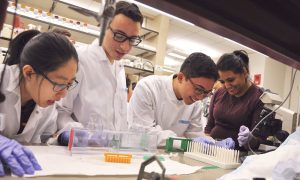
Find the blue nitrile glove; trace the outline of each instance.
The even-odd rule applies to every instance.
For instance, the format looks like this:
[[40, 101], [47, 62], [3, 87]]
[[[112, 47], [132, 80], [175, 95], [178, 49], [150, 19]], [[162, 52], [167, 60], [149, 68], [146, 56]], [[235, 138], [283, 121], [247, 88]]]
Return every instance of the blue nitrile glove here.
[[0, 135], [0, 160], [1, 158], [0, 165], [0, 176], [4, 176], [5, 174], [3, 166], [4, 162], [10, 169], [12, 173], [18, 176], [22, 176], [25, 174], [33, 174], [37, 170], [41, 170], [41, 166], [38, 163], [35, 157], [31, 151], [14, 140], [12, 140]]
[[[78, 147], [84, 147], [88, 146], [89, 134], [87, 130], [81, 130], [77, 129], [73, 131], [74, 135], [73, 140], [73, 146]], [[59, 145], [66, 146], [68, 146], [68, 144], [70, 136], [70, 131], [63, 131], [58, 137], [58, 141]]]
[[240, 147], [244, 145], [248, 142], [250, 134], [250, 132], [249, 128], [243, 125], [242, 125], [239, 130], [238, 136], [238, 140], [239, 144]]
[[211, 145], [215, 144], [213, 141], [207, 138], [201, 136], [191, 139], [195, 142], [203, 143], [207, 144], [211, 144]]
[[[105, 134], [104, 134], [100, 131], [96, 131], [80, 130], [76, 129], [75, 131], [74, 129], [73, 146], [76, 147], [81, 147], [92, 146], [97, 147], [104, 146], [107, 144], [107, 140]], [[69, 141], [70, 133], [70, 131], [65, 131], [59, 135], [58, 138], [58, 142], [60, 145], [67, 146]]]
[[69, 139], [70, 135], [70, 131], [65, 131], [60, 134], [59, 135], [57, 140], [59, 145], [66, 146], [68, 146]]
[[227, 138], [225, 139], [220, 141], [216, 141], [215, 144], [217, 146], [229, 149], [234, 149], [235, 147], [235, 143], [232, 138]]

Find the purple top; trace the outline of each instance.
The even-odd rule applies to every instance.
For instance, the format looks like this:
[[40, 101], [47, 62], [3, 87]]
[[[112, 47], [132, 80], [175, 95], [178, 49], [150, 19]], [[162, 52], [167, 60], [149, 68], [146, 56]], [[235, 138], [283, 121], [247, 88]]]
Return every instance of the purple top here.
[[[256, 85], [252, 84], [244, 95], [240, 97], [236, 97], [229, 94], [223, 87], [218, 90], [213, 96], [211, 100], [209, 111], [209, 116], [207, 124], [205, 128], [205, 133], [210, 134], [210, 136], [216, 139], [224, 139], [230, 137], [235, 141], [236, 145], [236, 149], [239, 149], [237, 139], [240, 126], [243, 125], [247, 126], [251, 130], [260, 120], [259, 116], [263, 108], [263, 104], [259, 98], [262, 92]], [[259, 142], [251, 142], [251, 147], [257, 148]]]

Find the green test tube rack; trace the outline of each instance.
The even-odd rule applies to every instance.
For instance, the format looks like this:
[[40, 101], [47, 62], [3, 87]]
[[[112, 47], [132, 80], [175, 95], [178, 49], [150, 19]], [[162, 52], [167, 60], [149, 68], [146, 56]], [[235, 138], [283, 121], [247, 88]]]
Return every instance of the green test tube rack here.
[[[166, 140], [166, 144], [165, 148], [166, 152], [186, 152], [187, 150], [188, 141], [189, 142], [193, 141], [192, 140], [187, 138], [177, 138], [171, 137]], [[176, 144], [176, 146], [179, 144], [180, 144], [179, 147], [177, 147], [173, 146]], [[179, 141], [178, 144], [177, 141], [178, 141]], [[176, 143], [173, 142], [175, 142], [176, 140]]]

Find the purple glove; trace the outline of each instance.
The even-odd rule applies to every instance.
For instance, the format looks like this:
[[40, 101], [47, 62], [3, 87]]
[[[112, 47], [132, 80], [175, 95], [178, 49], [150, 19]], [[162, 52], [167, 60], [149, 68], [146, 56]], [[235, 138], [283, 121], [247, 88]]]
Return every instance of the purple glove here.
[[59, 135], [57, 140], [59, 145], [66, 146], [68, 146], [69, 139], [70, 135], [70, 131], [65, 131], [60, 134]]
[[195, 143], [196, 142], [207, 144], [213, 144], [211, 145], [216, 144], [211, 140], [210, 140], [207, 138], [200, 136], [192, 139]]
[[37, 170], [41, 170], [41, 166], [38, 163], [36, 159], [31, 151], [14, 140], [12, 140], [0, 135], [0, 160], [1, 158], [0, 165], [0, 176], [4, 176], [5, 174], [2, 162], [3, 163], [7, 164], [7, 165], [10, 169], [12, 173], [18, 176], [22, 176], [25, 174], [33, 174]]
[[[107, 144], [107, 140], [105, 134], [100, 131], [92, 131], [90, 132], [86, 130], [82, 130], [76, 129], [75, 131], [74, 129], [73, 146], [76, 147], [88, 147], [86, 146], [99, 147], [104, 146]], [[65, 131], [61, 133], [58, 138], [58, 142], [60, 145], [67, 146], [69, 141], [70, 133], [70, 131]]]
[[244, 145], [248, 142], [250, 134], [250, 132], [249, 128], [243, 125], [242, 125], [239, 130], [238, 136], [238, 140], [239, 144], [240, 147]]
[[[86, 147], [88, 144], [88, 136], [89, 136], [87, 131], [83, 130], [76, 130], [75, 132], [74, 130], [73, 145], [73, 146], [78, 147]], [[66, 146], [68, 146], [70, 135], [70, 131], [63, 131], [58, 137], [58, 141], [59, 145]]]
[[220, 141], [216, 141], [215, 144], [216, 145], [220, 147], [226, 148], [229, 149], [234, 149], [235, 147], [235, 143], [232, 138], [227, 138], [225, 139]]

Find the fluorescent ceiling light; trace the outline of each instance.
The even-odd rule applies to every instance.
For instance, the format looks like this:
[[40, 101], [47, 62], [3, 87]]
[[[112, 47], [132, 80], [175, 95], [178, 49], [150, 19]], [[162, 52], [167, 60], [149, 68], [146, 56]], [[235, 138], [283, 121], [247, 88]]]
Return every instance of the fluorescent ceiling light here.
[[262, 55], [266, 57], [270, 57], [266, 55], [253, 49], [239, 43], [230, 39], [223, 37], [224, 39], [230, 42], [238, 45], [245, 48], [255, 52]]
[[167, 66], [176, 68], [180, 66], [181, 66], [181, 65], [183, 61], [179, 60], [181, 61], [175, 59], [168, 56], [166, 56], [164, 60], [164, 66]]
[[150, 6], [144, 4], [136, 1], [134, 0], [128, 0], [132, 2], [133, 2], [138, 5], [143, 6], [143, 7], [151, 10], [164, 15], [176, 20], [177, 20], [190, 25], [192, 26], [196, 26], [194, 24], [190, 22], [175, 16], [170, 14], [154, 8]]
[[[203, 44], [185, 39], [171, 39], [167, 41], [167, 44], [172, 47], [174, 47], [183, 51], [185, 51], [185, 53], [189, 55], [190, 54], [196, 52], [200, 52], [204, 53], [212, 58], [220, 57], [223, 54], [215, 49]], [[185, 50], [182, 50], [183, 46]]]
[[176, 72], [168, 69], [163, 68], [163, 71], [171, 73], [175, 73]]
[[170, 52], [166, 55], [176, 58], [185, 60], [183, 59], [186, 59], [186, 57], [172, 52]]

